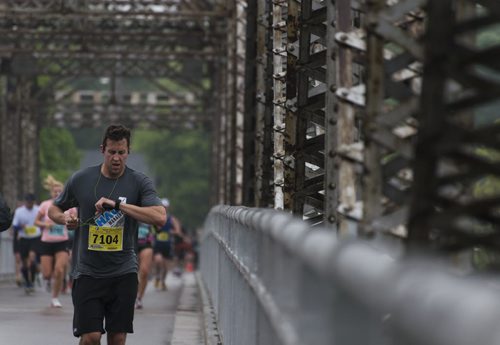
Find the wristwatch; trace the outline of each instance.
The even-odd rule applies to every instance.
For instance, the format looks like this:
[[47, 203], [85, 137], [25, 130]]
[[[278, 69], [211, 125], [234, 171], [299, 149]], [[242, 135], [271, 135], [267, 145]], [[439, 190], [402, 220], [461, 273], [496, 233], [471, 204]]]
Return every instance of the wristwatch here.
[[119, 209], [121, 203], [121, 200], [119, 199], [115, 199], [117, 200], [113, 200], [115, 201], [115, 205], [114, 209], [116, 210], [120, 210]]

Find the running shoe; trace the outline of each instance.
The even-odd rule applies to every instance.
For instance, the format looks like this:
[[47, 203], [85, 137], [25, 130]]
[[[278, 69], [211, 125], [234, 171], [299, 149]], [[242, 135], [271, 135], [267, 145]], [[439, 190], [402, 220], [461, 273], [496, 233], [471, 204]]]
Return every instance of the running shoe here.
[[34, 292], [35, 292], [35, 290], [34, 286], [32, 282], [26, 282], [25, 285], [25, 290], [26, 294], [30, 294]]
[[179, 277], [181, 277], [183, 272], [182, 272], [181, 268], [177, 267], [175, 267], [173, 271], [174, 276]]
[[52, 298], [51, 303], [51, 307], [56, 308], [62, 308], [62, 304], [61, 303], [58, 299], [59, 298]]
[[135, 309], [143, 309], [143, 305], [141, 300], [140, 299], [136, 299], [135, 305]]

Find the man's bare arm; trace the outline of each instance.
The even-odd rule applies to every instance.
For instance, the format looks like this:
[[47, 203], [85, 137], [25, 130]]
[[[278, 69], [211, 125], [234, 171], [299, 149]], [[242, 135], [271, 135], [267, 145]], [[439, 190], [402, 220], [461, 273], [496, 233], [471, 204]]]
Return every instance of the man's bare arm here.
[[78, 225], [78, 218], [71, 214], [65, 214], [63, 210], [57, 206], [52, 204], [49, 208], [48, 213], [49, 218], [56, 223], [66, 225], [68, 229], [73, 229], [77, 227]]
[[[135, 205], [123, 203], [120, 203], [119, 209], [125, 214], [135, 219], [140, 222], [157, 226], [157, 227], [161, 227], [165, 224], [166, 220], [166, 212], [163, 206], [147, 206], [143, 207]], [[102, 197], [95, 205], [98, 213], [102, 213], [105, 209], [105, 205], [114, 208], [115, 206], [115, 201], [113, 200]]]
[[177, 218], [176, 218], [172, 216], [172, 219], [173, 233], [178, 235], [180, 236], [184, 236], [181, 225]]

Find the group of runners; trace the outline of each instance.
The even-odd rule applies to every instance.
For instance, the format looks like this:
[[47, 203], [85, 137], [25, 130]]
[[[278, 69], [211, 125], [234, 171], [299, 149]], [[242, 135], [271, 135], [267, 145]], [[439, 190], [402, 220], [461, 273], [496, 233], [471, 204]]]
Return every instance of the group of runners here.
[[[34, 293], [35, 282], [42, 283], [51, 294], [51, 307], [61, 308], [62, 304], [58, 298], [61, 293], [67, 293], [72, 284], [70, 262], [74, 233], [63, 225], [54, 223], [47, 214], [49, 208], [62, 191], [64, 184], [49, 175], [44, 182], [44, 186], [50, 193], [51, 198], [37, 205], [33, 194], [26, 194], [22, 205], [15, 210], [12, 226], [13, 246], [16, 264], [16, 284], [24, 288], [27, 294]], [[164, 197], [161, 202], [167, 213], [167, 221], [162, 227], [158, 227], [144, 223], [138, 223], [138, 233], [137, 250], [139, 263], [138, 277], [139, 281], [135, 309], [143, 309], [142, 301], [149, 280], [153, 279], [155, 288], [163, 291], [167, 290], [166, 278], [170, 269], [175, 276], [180, 276], [183, 270], [186, 248], [191, 249], [190, 241], [183, 232], [181, 224], [178, 219], [169, 213], [170, 201]], [[73, 208], [65, 212], [77, 216], [77, 209]]]
[[73, 325], [73, 335], [80, 338], [79, 345], [100, 344], [102, 334], [107, 333], [108, 345], [125, 345], [126, 334], [133, 332], [134, 309], [144, 308], [142, 302], [149, 278], [154, 277], [154, 286], [160, 290], [167, 290], [166, 281], [167, 272], [174, 265], [174, 273], [180, 275], [184, 253], [190, 251], [190, 241], [184, 234], [180, 222], [169, 213], [169, 200], [159, 198], [149, 177], [126, 166], [126, 162], [130, 149], [130, 130], [122, 125], [111, 125], [106, 130], [100, 147], [103, 157], [103, 164], [82, 169], [73, 174], [65, 184], [48, 175], [44, 185], [50, 192], [51, 198], [36, 205], [34, 194], [27, 194], [23, 204], [15, 210], [12, 226], [14, 237], [14, 250], [18, 259], [19, 272], [17, 278], [28, 294], [33, 293], [36, 279], [41, 275], [51, 291], [51, 306], [57, 308], [63, 307], [57, 296], [64, 290], [65, 277], [71, 272], [69, 284], [74, 308]]
[[182, 268], [182, 250], [178, 244], [186, 241], [186, 237], [182, 230], [181, 225], [177, 218], [169, 213], [170, 201], [164, 197], [161, 202], [167, 213], [167, 219], [165, 223], [162, 227], [157, 227], [143, 223], [139, 223], [138, 230], [138, 244], [139, 266], [138, 278], [139, 280], [138, 291], [135, 306], [136, 309], [142, 309], [143, 305], [142, 300], [150, 277], [154, 276], [154, 284], [155, 288], [163, 291], [167, 290], [166, 279], [169, 269], [173, 269], [177, 274]]
[[[13, 247], [16, 264], [16, 279], [19, 286], [24, 286], [26, 293], [33, 293], [36, 280], [41, 285], [40, 275], [42, 276], [45, 286], [51, 293], [51, 306], [57, 308], [63, 307], [58, 298], [60, 293], [65, 291], [69, 283], [69, 260], [72, 242], [70, 233], [64, 225], [56, 224], [48, 217], [47, 212], [53, 201], [61, 192], [64, 185], [49, 175], [44, 182], [44, 186], [50, 193], [50, 198], [37, 205], [34, 194], [26, 194], [22, 205], [15, 210], [12, 223]], [[76, 215], [76, 209], [69, 209], [67, 213]]]

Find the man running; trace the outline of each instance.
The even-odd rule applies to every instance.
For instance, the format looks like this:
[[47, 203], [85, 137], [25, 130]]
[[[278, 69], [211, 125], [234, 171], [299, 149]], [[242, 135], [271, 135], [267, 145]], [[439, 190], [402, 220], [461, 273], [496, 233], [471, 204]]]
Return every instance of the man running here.
[[[112, 345], [125, 345], [127, 333], [133, 333], [134, 304], [138, 287], [137, 232], [138, 222], [162, 226], [166, 220], [166, 214], [157, 195], [150, 178], [127, 167], [126, 162], [130, 147], [130, 130], [120, 125], [111, 125], [106, 129], [102, 143], [103, 164], [80, 170], [70, 178], [61, 194], [49, 209], [49, 217], [58, 224], [64, 224], [70, 229], [75, 228], [72, 261], [72, 275], [74, 279], [72, 293], [74, 307], [73, 332], [76, 337], [81, 337], [80, 345], [100, 344], [102, 334], [107, 333], [107, 344]], [[64, 211], [78, 206], [78, 218], [65, 214]]]
[[154, 235], [153, 231], [152, 226], [144, 223], [139, 223], [138, 232], [138, 244], [139, 266], [139, 281], [137, 297], [135, 305], [135, 309], [142, 309], [143, 307], [142, 299], [143, 299], [146, 287], [148, 282], [149, 274], [151, 270], [153, 259], [153, 249], [152, 245], [154, 240]]
[[161, 202], [167, 213], [167, 220], [157, 231], [153, 249], [154, 253], [155, 281], [155, 288], [160, 289], [164, 291], [167, 290], [166, 281], [167, 273], [173, 257], [173, 235], [177, 234], [181, 235], [181, 227], [179, 222], [175, 217], [168, 213], [168, 209], [170, 205], [169, 199], [163, 198]]
[[38, 271], [37, 264], [37, 257], [39, 246], [41, 231], [35, 224], [35, 220], [38, 212], [38, 207], [35, 203], [35, 198], [34, 194], [29, 193], [25, 195], [25, 204], [15, 209], [14, 218], [12, 224], [14, 230], [18, 233], [19, 243], [19, 250], [21, 258], [21, 272], [24, 279], [26, 293], [29, 294], [34, 292], [34, 282]]

